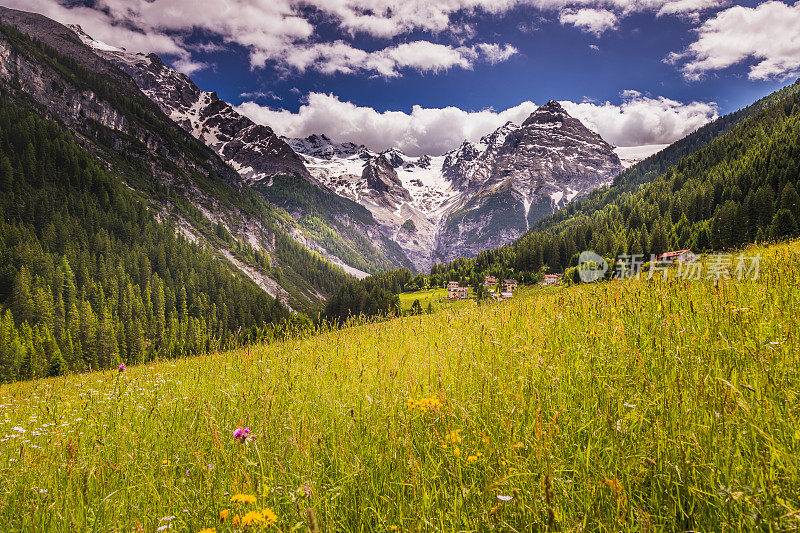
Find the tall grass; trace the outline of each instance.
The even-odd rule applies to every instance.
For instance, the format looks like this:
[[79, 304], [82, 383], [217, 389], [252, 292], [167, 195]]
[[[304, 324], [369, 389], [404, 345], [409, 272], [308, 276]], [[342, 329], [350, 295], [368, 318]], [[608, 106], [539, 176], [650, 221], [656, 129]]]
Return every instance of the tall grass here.
[[[306, 508], [312, 509], [322, 531], [682, 531], [797, 530], [800, 526], [800, 374], [798, 359], [800, 324], [800, 246], [796, 243], [762, 250], [762, 273], [758, 281], [635, 281], [521, 290], [512, 302], [444, 309], [435, 314], [361, 325], [313, 337], [177, 362], [5, 386], [0, 389], [0, 519], [5, 530], [60, 531], [249, 530], [309, 531]], [[277, 513], [275, 526], [235, 527], [233, 517], [266, 507]], [[250, 427], [253, 437], [244, 444], [231, 437], [237, 427]], [[257, 503], [230, 503], [233, 494], [255, 495]]]

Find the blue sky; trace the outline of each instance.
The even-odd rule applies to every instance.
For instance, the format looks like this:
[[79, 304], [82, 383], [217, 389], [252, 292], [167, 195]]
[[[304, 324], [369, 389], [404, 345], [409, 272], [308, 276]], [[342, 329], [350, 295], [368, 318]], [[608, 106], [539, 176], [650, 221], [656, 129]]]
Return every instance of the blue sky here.
[[[670, 53], [685, 48], [691, 41], [695, 24], [684, 18], [638, 14], [622, 20], [618, 29], [596, 36], [559, 23], [557, 19], [537, 21], [539, 15], [535, 9], [522, 7], [500, 16], [477, 17], [478, 35], [513, 45], [519, 52], [507, 61], [495, 64], [477, 63], [469, 70], [454, 67], [437, 73], [406, 70], [397, 78], [347, 74], [321, 75], [315, 72], [287, 73], [273, 64], [251, 71], [246, 48], [234, 46], [223, 52], [202, 55], [201, 59], [213, 67], [193, 73], [191, 77], [203, 89], [216, 90], [223, 99], [235, 104], [251, 99], [240, 95], [259, 92], [274, 94], [282, 100], [267, 96], [257, 98], [259, 103], [296, 111], [309, 91], [335, 94], [348, 101], [379, 110], [409, 110], [416, 104], [431, 107], [455, 106], [463, 109], [476, 110], [488, 107], [504, 110], [528, 99], [541, 104], [551, 99], [580, 101], [585, 99], [620, 101], [620, 91], [630, 89], [684, 101], [699, 100], [717, 102], [722, 112], [735, 110], [785, 84], [782, 79], [753, 80], [747, 79], [748, 63], [744, 62], [696, 81], [686, 80], [676, 67], [662, 62]], [[360, 37], [353, 40], [355, 46], [370, 50], [383, 48], [387, 43], [381, 39]], [[425, 39], [426, 34], [417, 32], [406, 36], [407, 40]], [[326, 27], [327, 38], [335, 39], [340, 33]], [[441, 38], [436, 41], [453, 45], [453, 39]], [[520, 25], [533, 25], [536, 30], [520, 29]], [[741, 2], [740, 5], [757, 5], [757, 2]]]
[[78, 23], [95, 38], [131, 51], [156, 52], [174, 67], [190, 75], [200, 88], [215, 92], [255, 120], [293, 137], [321, 132], [337, 140], [362, 142], [377, 150], [397, 145], [411, 153], [436, 153], [452, 148], [464, 138], [474, 139], [509, 120], [520, 122], [536, 106], [554, 98], [614, 145], [627, 146], [670, 143], [718, 115], [735, 110], [794, 80], [800, 71], [800, 1], [652, 0], [95, 0], [79, 3], [69, 0], [0, 0], [10, 7], [37, 11], [65, 23]]

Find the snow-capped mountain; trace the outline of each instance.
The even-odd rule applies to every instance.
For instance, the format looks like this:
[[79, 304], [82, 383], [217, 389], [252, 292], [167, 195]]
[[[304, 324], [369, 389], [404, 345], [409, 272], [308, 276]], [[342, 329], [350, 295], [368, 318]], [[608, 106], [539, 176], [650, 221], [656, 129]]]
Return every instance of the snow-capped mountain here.
[[[553, 101], [537, 109], [522, 125], [507, 123], [474, 143], [466, 141], [457, 149], [440, 156], [409, 157], [395, 147], [379, 154], [353, 142], [338, 143], [322, 133], [303, 138], [280, 138], [269, 127], [253, 123], [211, 92], [202, 91], [186, 76], [165, 65], [157, 56], [130, 53], [91, 39], [77, 27], [73, 28], [85, 43], [131, 75], [144, 93], [181, 127], [213, 149], [250, 184], [297, 219], [319, 216], [316, 207], [337, 203], [323, 200], [313, 206], [292, 204], [288, 199], [294, 192], [273, 185], [273, 179], [283, 175], [299, 176], [318, 189], [315, 195], [334, 194], [365, 207], [380, 227], [379, 231], [364, 226], [360, 234], [398, 265], [410, 260], [419, 272], [428, 270], [433, 262], [475, 255], [482, 250], [506, 244], [521, 236], [535, 221], [560, 208], [573, 199], [609, 182], [623, 168], [619, 158], [608, 144]], [[359, 215], [346, 205], [346, 213], [328, 212], [327, 223], [345, 234]]]
[[72, 25], [71, 29], [100, 56], [111, 61], [132, 77], [142, 91], [161, 108], [163, 112], [196, 138], [202, 141], [216, 152], [248, 182], [254, 182], [280, 174], [288, 173], [311, 178], [301, 160], [293, 150], [267, 126], [259, 125], [235, 111], [228, 103], [218, 98], [217, 93], [200, 90], [189, 77], [164, 64], [156, 54], [132, 53], [93, 39], [82, 30], [80, 26]]
[[[93, 39], [78, 26], [71, 26], [78, 37], [98, 55], [116, 65], [131, 77], [142, 92], [159, 106], [161, 110], [183, 129], [212, 149], [240, 175], [246, 185], [250, 186], [272, 204], [285, 210], [305, 232], [292, 234], [295, 240], [359, 276], [412, 264], [400, 247], [385, 234], [381, 225], [362, 207], [325, 187], [310, 174], [298, 152], [268, 126], [260, 125], [240, 114], [213, 92], [200, 90], [189, 77], [164, 64], [156, 54], [132, 53]], [[324, 134], [293, 141], [298, 149], [324, 161], [337, 160], [360, 148], [350, 143], [335, 145]]]
[[475, 255], [481, 250], [506, 244], [521, 236], [533, 222], [562, 207], [572, 200], [608, 183], [623, 169], [619, 158], [604, 140], [568, 114], [558, 102], [551, 101], [538, 109], [521, 125], [507, 123], [474, 143], [466, 141], [457, 149], [441, 156], [412, 158], [393, 148], [378, 155], [361, 146], [339, 145], [327, 139], [327, 146], [295, 139], [287, 141], [303, 155], [306, 166], [315, 178], [340, 194], [368, 208], [421, 271], [427, 270], [433, 262]]

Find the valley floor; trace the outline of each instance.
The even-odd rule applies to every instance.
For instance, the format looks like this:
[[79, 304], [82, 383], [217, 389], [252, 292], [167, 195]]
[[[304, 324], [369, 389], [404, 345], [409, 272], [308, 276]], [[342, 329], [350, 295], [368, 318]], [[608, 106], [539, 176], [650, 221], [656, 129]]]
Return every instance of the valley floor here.
[[[442, 308], [431, 316], [407, 317], [219, 355], [0, 387], [0, 520], [5, 530], [142, 531], [258, 530], [307, 531], [305, 508], [314, 509], [323, 531], [515, 531], [794, 530], [800, 528], [800, 242], [746, 251], [762, 254], [761, 275], [757, 281], [634, 281], [529, 290], [505, 303]], [[232, 437], [240, 426], [252, 430], [245, 443]]]

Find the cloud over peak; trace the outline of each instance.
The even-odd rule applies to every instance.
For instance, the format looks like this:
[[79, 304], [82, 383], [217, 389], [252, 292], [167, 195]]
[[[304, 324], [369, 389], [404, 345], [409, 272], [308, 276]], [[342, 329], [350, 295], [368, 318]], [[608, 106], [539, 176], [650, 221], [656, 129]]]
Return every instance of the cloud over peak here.
[[[457, 147], [466, 139], [474, 142], [509, 121], [520, 124], [538, 107], [532, 101], [526, 101], [502, 111], [490, 109], [467, 111], [455, 107], [429, 108], [414, 105], [410, 112], [398, 111], [380, 111], [344, 101], [332, 94], [310, 93], [305, 102], [296, 113], [262, 106], [250, 101], [242, 103], [237, 110], [258, 123], [270, 125], [277, 133], [290, 137], [303, 137], [316, 133], [323, 133], [340, 142], [351, 141], [379, 151], [395, 147], [412, 156], [442, 154]], [[620, 146], [638, 146], [670, 143], [688, 134], [716, 117], [717, 109], [714, 104], [695, 102], [686, 104], [662, 97], [652, 98], [635, 91], [625, 91], [621, 104], [562, 101], [566, 110], [604, 138], [609, 143]]]

